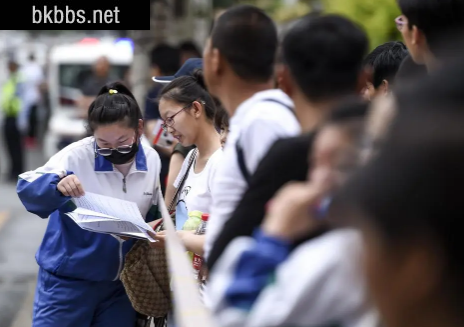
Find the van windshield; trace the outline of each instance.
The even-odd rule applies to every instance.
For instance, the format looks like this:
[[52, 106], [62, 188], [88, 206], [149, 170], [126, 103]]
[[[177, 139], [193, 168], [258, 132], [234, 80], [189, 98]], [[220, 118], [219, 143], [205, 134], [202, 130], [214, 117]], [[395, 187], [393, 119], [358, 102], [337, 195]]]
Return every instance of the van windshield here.
[[[92, 64], [60, 64], [59, 67], [59, 86], [64, 87], [80, 89], [83, 83], [92, 73]], [[124, 79], [126, 73], [129, 68], [129, 65], [116, 65], [112, 64], [110, 71], [110, 74], [119, 78]]]

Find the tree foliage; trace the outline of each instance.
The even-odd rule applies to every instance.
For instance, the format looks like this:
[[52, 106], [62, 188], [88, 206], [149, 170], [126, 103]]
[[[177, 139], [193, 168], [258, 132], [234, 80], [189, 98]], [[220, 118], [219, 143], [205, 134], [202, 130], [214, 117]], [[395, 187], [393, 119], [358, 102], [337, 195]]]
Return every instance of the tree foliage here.
[[394, 40], [400, 40], [401, 36], [395, 25], [394, 20], [400, 13], [396, 0], [378, 0], [374, 1], [370, 0], [321, 0], [324, 12], [341, 14], [351, 19], [361, 25], [369, 36], [371, 49], [383, 43]]

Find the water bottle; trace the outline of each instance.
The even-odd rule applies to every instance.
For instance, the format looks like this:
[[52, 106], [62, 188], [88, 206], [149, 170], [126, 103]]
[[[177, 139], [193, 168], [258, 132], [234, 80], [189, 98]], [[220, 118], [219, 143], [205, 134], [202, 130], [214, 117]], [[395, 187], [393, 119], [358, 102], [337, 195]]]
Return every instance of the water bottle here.
[[[194, 275], [195, 279], [196, 280], [200, 283], [202, 282], [200, 276], [200, 272], [202, 269], [203, 262], [203, 258], [197, 254], [194, 253], [192, 259], [194, 271]], [[201, 235], [205, 234], [206, 230], [206, 226], [209, 216], [210, 215], [205, 213], [201, 215], [201, 220], [202, 220], [198, 228], [195, 233], [197, 235]]]

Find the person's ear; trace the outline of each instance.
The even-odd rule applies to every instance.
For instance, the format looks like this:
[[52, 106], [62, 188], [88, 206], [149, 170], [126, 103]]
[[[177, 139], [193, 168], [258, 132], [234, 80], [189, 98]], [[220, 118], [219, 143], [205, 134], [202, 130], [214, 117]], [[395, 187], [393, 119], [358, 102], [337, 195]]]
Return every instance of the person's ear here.
[[361, 94], [368, 84], [369, 83], [371, 83], [373, 74], [371, 68], [365, 68], [363, 69], [362, 69], [358, 77], [357, 87], [355, 91], [356, 91], [357, 94]]
[[425, 36], [422, 31], [417, 28], [417, 26], [413, 25], [411, 31], [411, 43], [414, 45], [419, 45], [419, 46], [427, 42]]
[[201, 101], [194, 101], [192, 104], [191, 112], [195, 118], [199, 118], [202, 114], [203, 113], [205, 104], [202, 104], [205, 102]]
[[212, 72], [216, 75], [220, 75], [223, 69], [223, 59], [218, 49], [217, 48], [213, 48], [211, 54], [211, 62]]
[[144, 121], [141, 119], [139, 119], [138, 124], [138, 137], [142, 136], [144, 132]]
[[382, 94], [388, 94], [390, 87], [389, 82], [387, 80], [383, 80], [379, 88], [379, 90], [380, 90]]
[[278, 87], [285, 93], [290, 97], [292, 97], [294, 93], [295, 89], [295, 87], [293, 79], [289, 69], [288, 66], [284, 65], [278, 65], [277, 69], [276, 70], [276, 76]]

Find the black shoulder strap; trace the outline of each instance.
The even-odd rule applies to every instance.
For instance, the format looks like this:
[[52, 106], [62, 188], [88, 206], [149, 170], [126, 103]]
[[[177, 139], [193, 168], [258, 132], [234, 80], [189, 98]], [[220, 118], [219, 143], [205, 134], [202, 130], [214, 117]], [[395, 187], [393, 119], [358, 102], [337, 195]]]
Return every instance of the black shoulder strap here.
[[195, 148], [189, 160], [186, 171], [181, 180], [179, 184], [168, 208], [168, 212], [171, 212], [174, 208], [176, 204], [179, 195], [188, 176], [191, 168], [196, 158], [198, 150], [199, 149]]
[[[240, 144], [240, 138], [236, 141], [235, 146], [237, 158], [237, 159], [240, 171], [247, 184], [249, 184], [250, 180], [250, 174], [246, 166], [244, 153], [243, 149]], [[288, 109], [292, 114], [296, 116], [293, 107], [290, 106], [278, 100], [274, 99], [263, 99], [262, 102], [273, 102], [278, 104]]]

